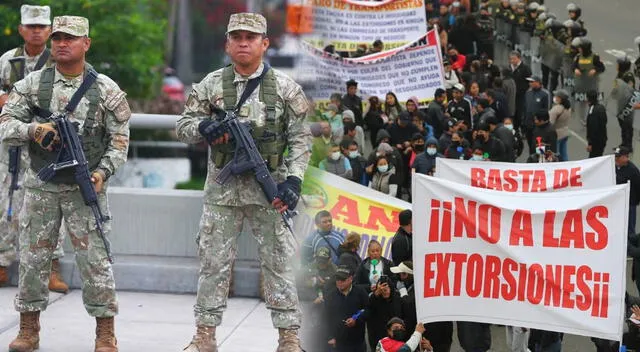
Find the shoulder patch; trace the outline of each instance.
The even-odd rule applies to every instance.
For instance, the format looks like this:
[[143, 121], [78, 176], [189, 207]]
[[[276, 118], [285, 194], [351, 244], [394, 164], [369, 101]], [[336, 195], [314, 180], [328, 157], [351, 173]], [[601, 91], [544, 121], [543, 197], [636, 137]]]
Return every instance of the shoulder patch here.
[[125, 99], [121, 99], [120, 103], [116, 106], [113, 112], [118, 122], [124, 122], [129, 120], [131, 116], [131, 111], [127, 100]]
[[116, 107], [118, 107], [120, 103], [125, 98], [126, 94], [123, 90], [118, 92], [107, 96], [105, 100], [104, 105], [107, 110], [114, 111]]
[[298, 92], [290, 99], [289, 105], [294, 113], [294, 114], [298, 116], [306, 114], [309, 108], [309, 104], [307, 99], [305, 95], [302, 90], [298, 90]]

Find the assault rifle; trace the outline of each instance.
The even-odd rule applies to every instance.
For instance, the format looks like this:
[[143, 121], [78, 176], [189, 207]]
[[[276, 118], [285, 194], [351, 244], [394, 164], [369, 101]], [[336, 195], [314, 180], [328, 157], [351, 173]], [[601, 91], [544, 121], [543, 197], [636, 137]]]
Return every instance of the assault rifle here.
[[56, 128], [60, 139], [59, 150], [57, 160], [38, 172], [38, 176], [42, 181], [47, 182], [54, 178], [58, 171], [71, 168], [74, 172], [74, 177], [82, 195], [85, 204], [91, 208], [95, 219], [97, 232], [105, 247], [109, 261], [113, 264], [113, 257], [111, 253], [110, 244], [104, 233], [103, 225], [109, 218], [103, 214], [99, 205], [98, 198], [92, 182], [87, 160], [83, 150], [81, 138], [77, 132], [77, 124], [71, 123], [67, 118], [66, 114], [52, 114], [50, 120]]
[[[227, 112], [224, 118], [219, 122], [208, 127], [208, 129], [216, 128], [221, 125], [225, 125], [232, 135], [232, 141], [235, 145], [235, 150], [233, 159], [225, 165], [216, 177], [215, 181], [220, 184], [225, 184], [232, 175], [239, 175], [251, 170], [255, 175], [257, 181], [260, 185], [268, 201], [271, 202], [277, 197], [278, 193], [277, 184], [271, 175], [268, 169], [265, 161], [260, 154], [251, 134], [248, 124], [239, 122], [235, 112]], [[292, 219], [298, 212], [286, 210], [281, 213], [285, 225], [295, 237], [292, 226]]]
[[11, 182], [9, 188], [9, 205], [7, 211], [7, 221], [10, 222], [12, 221], [13, 209], [13, 196], [14, 192], [20, 188], [18, 181], [20, 169], [21, 153], [21, 146], [9, 146], [9, 172], [11, 176]]
[[59, 152], [56, 161], [38, 171], [38, 176], [42, 181], [47, 182], [54, 178], [59, 170], [68, 170], [73, 171], [76, 184], [78, 185], [85, 204], [91, 208], [96, 222], [96, 230], [105, 247], [109, 262], [113, 263], [110, 243], [104, 234], [103, 223], [110, 219], [102, 213], [92, 181], [87, 159], [82, 148], [83, 144], [81, 138], [78, 134], [78, 125], [69, 121], [67, 115], [73, 112], [86, 92], [98, 77], [98, 73], [91, 68], [87, 70], [86, 75], [81, 85], [71, 98], [63, 113], [57, 113], [36, 109], [36, 114], [52, 122], [58, 133], [59, 142], [53, 146]]

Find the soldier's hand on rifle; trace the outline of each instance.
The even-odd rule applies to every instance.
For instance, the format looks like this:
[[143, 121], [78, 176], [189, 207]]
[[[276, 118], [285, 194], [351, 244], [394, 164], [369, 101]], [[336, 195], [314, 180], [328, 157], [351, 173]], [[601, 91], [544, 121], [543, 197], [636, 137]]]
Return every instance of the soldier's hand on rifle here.
[[219, 121], [211, 120], [204, 120], [199, 123], [198, 128], [200, 133], [207, 141], [210, 145], [225, 144], [229, 142], [230, 136], [227, 128], [224, 124]]
[[288, 209], [294, 210], [296, 206], [300, 196], [301, 190], [301, 180], [294, 176], [288, 176], [287, 180], [277, 185], [278, 193], [272, 204], [278, 211], [282, 213]]
[[91, 175], [91, 182], [93, 182], [96, 193], [100, 193], [101, 192], [103, 187], [104, 181], [102, 174], [99, 172], [93, 172]]
[[49, 151], [53, 151], [53, 145], [59, 141], [58, 133], [53, 124], [51, 122], [47, 123], [37, 124], [32, 124], [29, 130], [29, 134], [33, 140], [37, 143], [44, 149]]

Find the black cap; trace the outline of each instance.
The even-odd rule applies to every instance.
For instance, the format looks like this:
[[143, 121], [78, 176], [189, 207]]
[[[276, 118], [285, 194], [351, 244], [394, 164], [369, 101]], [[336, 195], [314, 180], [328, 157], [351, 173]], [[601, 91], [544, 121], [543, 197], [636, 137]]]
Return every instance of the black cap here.
[[453, 118], [449, 118], [445, 120], [445, 123], [448, 128], [451, 128], [457, 125], [458, 121], [457, 119]]
[[334, 275], [336, 279], [341, 281], [345, 280], [351, 276], [351, 272], [348, 266], [344, 265], [340, 265], [336, 270], [335, 275]]
[[478, 126], [478, 130], [485, 131], [490, 131], [490, 126], [488, 122], [486, 121], [481, 123]]
[[490, 125], [497, 125], [499, 122], [497, 117], [495, 116], [488, 116], [490, 117], [486, 118], [485, 122]]
[[346, 86], [348, 87], [353, 86], [357, 86], [358, 84], [354, 79], [350, 79], [350, 80], [346, 82]]
[[387, 323], [386, 327], [389, 329], [391, 328], [393, 324], [400, 324], [403, 326], [405, 326], [405, 323], [401, 318], [397, 317], [392, 317]]
[[628, 147], [624, 146], [620, 146], [615, 148], [614, 147], [614, 152], [616, 157], [617, 157], [625, 155], [629, 155], [631, 151], [630, 150]]
[[420, 133], [414, 133], [412, 136], [412, 141], [420, 140], [424, 140], [424, 136]]
[[398, 119], [399, 121], [406, 122], [410, 122], [412, 121], [412, 117], [410, 113], [406, 111], [403, 111], [399, 114]]
[[540, 110], [534, 114], [535, 119], [536, 119], [540, 121], [549, 121], [550, 117], [548, 111], [546, 110]]
[[435, 92], [434, 97], [439, 97], [447, 93], [446, 92], [444, 89], [440, 88], [437, 88]]
[[412, 218], [412, 210], [410, 209], [406, 209], [399, 213], [399, 222], [400, 226], [406, 226], [411, 224]]

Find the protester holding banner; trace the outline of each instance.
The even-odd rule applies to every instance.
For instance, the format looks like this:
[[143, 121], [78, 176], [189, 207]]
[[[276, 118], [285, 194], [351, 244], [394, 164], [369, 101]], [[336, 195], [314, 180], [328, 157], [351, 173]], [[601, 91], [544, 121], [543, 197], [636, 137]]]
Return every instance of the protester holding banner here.
[[397, 231], [392, 240], [391, 253], [392, 261], [396, 266], [405, 261], [409, 261], [413, 260], [413, 252], [412, 245], [413, 247], [412, 232], [412, 212], [409, 208], [399, 213], [399, 226]]
[[639, 203], [640, 205], [640, 172], [636, 166], [629, 158], [630, 151], [626, 146], [621, 146], [614, 149], [615, 157], [616, 184], [625, 184], [629, 182], [631, 186], [629, 201], [629, 208], [628, 225], [629, 233], [632, 234], [636, 232], [636, 210]]

